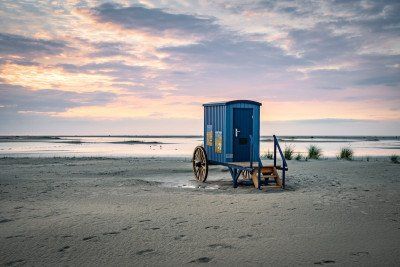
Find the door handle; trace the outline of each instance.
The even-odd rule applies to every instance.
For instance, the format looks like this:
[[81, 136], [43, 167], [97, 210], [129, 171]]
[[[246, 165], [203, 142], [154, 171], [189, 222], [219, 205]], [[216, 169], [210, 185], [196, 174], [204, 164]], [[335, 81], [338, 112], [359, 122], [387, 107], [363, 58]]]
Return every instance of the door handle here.
[[240, 129], [239, 131], [236, 127], [235, 129], [235, 137], [238, 137], [238, 133], [240, 133]]

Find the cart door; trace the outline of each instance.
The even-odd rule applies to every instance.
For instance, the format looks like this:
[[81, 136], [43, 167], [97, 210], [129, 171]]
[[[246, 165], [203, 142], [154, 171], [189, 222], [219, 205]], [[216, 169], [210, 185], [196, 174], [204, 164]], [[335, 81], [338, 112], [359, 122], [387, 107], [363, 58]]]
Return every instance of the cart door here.
[[250, 161], [250, 150], [251, 146], [250, 141], [250, 137], [253, 133], [253, 109], [249, 108], [233, 108], [233, 162], [243, 162]]

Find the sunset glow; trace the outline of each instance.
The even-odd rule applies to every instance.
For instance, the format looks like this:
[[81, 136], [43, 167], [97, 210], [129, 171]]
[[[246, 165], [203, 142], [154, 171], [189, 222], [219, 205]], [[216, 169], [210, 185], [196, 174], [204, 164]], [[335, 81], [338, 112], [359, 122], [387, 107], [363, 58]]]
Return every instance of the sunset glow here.
[[[36, 1], [32, 2], [2, 1], [0, 7], [0, 134], [42, 134], [44, 130], [60, 134], [56, 125], [65, 125], [66, 134], [104, 133], [127, 134], [202, 134], [202, 104], [206, 102], [235, 99], [250, 99], [262, 102], [262, 125], [273, 124], [262, 129], [262, 134], [273, 133], [296, 134], [296, 125], [305, 120], [315, 122], [315, 127], [310, 127], [310, 134], [328, 134], [342, 126], [343, 120], [357, 122], [370, 129], [366, 134], [400, 134], [400, 55], [399, 20], [400, 4], [392, 2], [358, 1], [345, 2], [325, 1], [320, 3], [289, 1], [270, 2], [256, 1], [201, 2], [191, 1], [117, 1], [105, 3], [96, 1]], [[356, 128], [348, 133], [345, 126], [342, 134], [361, 134]], [[173, 123], [174, 129], [158, 126], [161, 119], [165, 125]], [[324, 127], [317, 126], [324, 121]], [[147, 123], [139, 125], [145, 119]]]

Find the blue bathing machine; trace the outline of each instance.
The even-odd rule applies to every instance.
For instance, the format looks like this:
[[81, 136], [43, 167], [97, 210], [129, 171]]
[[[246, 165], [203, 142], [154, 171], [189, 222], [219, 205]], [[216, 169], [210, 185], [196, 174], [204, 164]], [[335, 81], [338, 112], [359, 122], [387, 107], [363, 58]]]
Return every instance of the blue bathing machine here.
[[233, 162], [243, 162], [258, 161], [260, 152], [259, 142], [260, 140], [260, 109], [261, 103], [255, 101], [245, 100], [232, 100], [234, 101], [208, 103], [203, 104], [204, 110], [204, 146], [209, 164], [217, 164]]
[[[260, 111], [261, 103], [249, 100], [234, 100], [232, 101], [208, 103], [204, 104], [204, 142], [202, 146], [197, 146], [194, 151], [192, 160], [193, 170], [196, 179], [201, 182], [205, 182], [207, 178], [209, 169], [208, 165], [221, 165], [227, 167], [232, 177], [234, 187], [238, 187], [239, 183], [244, 184], [251, 183], [258, 189], [270, 187], [285, 188], [285, 173], [288, 169], [287, 164], [277, 138], [274, 134], [273, 136], [274, 148], [272, 161], [269, 165], [263, 164], [260, 158]], [[278, 170], [282, 170], [282, 180], [278, 173]], [[279, 151], [280, 159], [276, 157]], [[239, 182], [239, 177], [243, 178]]]

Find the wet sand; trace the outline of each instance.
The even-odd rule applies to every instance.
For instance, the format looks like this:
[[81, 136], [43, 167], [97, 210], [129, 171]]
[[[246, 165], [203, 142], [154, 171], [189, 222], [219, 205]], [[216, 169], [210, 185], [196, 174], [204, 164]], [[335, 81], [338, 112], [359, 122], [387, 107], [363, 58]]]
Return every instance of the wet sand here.
[[[284, 191], [278, 190], [262, 192], [250, 187], [231, 188], [229, 173], [215, 166], [210, 171], [208, 184], [198, 184], [193, 181], [187, 184], [198, 188], [171, 187], [193, 179], [190, 162], [183, 159], [170, 159], [40, 158], [0, 159], [0, 265], [146, 265], [173, 266], [187, 264], [208, 263], [214, 265], [361, 265], [379, 265], [400, 266], [400, 164], [394, 164], [385, 159], [370, 162], [329, 160], [301, 162], [289, 161], [288, 188]], [[166, 179], [171, 183], [165, 184], [158, 182]]]

